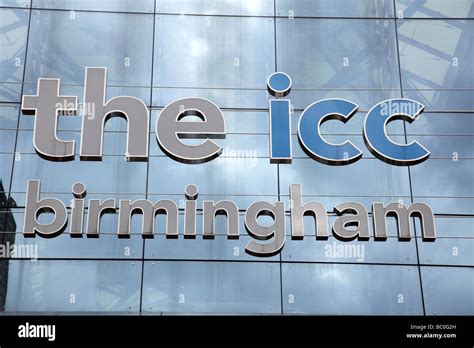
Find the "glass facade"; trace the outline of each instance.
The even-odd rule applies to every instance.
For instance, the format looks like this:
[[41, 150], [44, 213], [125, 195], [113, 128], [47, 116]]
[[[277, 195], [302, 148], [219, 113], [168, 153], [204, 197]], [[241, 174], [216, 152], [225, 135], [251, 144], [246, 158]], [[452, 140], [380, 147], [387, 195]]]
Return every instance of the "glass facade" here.
[[[0, 0], [0, 244], [36, 245], [37, 261], [15, 257], [0, 259], [0, 312], [72, 313], [85, 312], [147, 314], [200, 313], [250, 314], [370, 314], [397, 315], [474, 314], [474, 0], [139, 0], [73, 0]], [[125, 162], [127, 124], [116, 117], [106, 123], [103, 161], [52, 162], [38, 157], [33, 146], [34, 117], [21, 112], [21, 95], [36, 95], [38, 78], [61, 78], [61, 94], [83, 96], [85, 67], [108, 67], [107, 98], [129, 94], [143, 100], [151, 110], [150, 155], [147, 162]], [[327, 206], [330, 224], [336, 218], [331, 207], [352, 200], [369, 208], [373, 202], [429, 203], [435, 214], [437, 241], [422, 242], [420, 221], [413, 219], [414, 239], [398, 242], [395, 220], [389, 220], [387, 242], [342, 242], [332, 237], [326, 241], [316, 240], [313, 220], [305, 218], [305, 240], [291, 240], [290, 234], [281, 253], [263, 259], [246, 254], [245, 247], [251, 238], [244, 229], [244, 211], [253, 201], [284, 202], [289, 216], [289, 184], [302, 183], [304, 201], [319, 201]], [[174, 240], [165, 237], [165, 219], [157, 216], [154, 239], [142, 239], [140, 216], [132, 217], [130, 240], [117, 238], [118, 214], [104, 214], [98, 239], [70, 237], [68, 228], [60, 237], [27, 239], [23, 235], [27, 180], [40, 179], [42, 196], [57, 197], [70, 207], [72, 184], [80, 180], [87, 186], [87, 198], [146, 199], [173, 199], [179, 207], [180, 236]], [[166, 104], [183, 97], [209, 98], [224, 111], [228, 136], [217, 141], [224, 149], [220, 157], [203, 164], [184, 164], [167, 157], [154, 139], [155, 121]], [[425, 113], [411, 125], [398, 120], [390, 124], [387, 132], [398, 142], [418, 141], [433, 152], [427, 161], [411, 167], [392, 166], [375, 158], [363, 144], [362, 123], [369, 109], [382, 100], [403, 97], [425, 104]], [[361, 160], [346, 166], [327, 166], [308, 157], [297, 142], [296, 123], [303, 110], [316, 100], [335, 97], [351, 100], [361, 107], [348, 123], [326, 122], [320, 131], [328, 141], [342, 142], [348, 138], [364, 152]], [[291, 164], [270, 164], [267, 78], [275, 71], [284, 71], [292, 77], [293, 160]], [[218, 216], [214, 240], [201, 238], [203, 200], [233, 200], [240, 207], [240, 239], [228, 239], [225, 217]], [[190, 183], [199, 187], [196, 239], [182, 238], [184, 189]], [[81, 116], [59, 116], [58, 139], [80, 142]], [[351, 244], [354, 255], [334, 252]], [[44, 213], [40, 218], [46, 222], [52, 217]]]

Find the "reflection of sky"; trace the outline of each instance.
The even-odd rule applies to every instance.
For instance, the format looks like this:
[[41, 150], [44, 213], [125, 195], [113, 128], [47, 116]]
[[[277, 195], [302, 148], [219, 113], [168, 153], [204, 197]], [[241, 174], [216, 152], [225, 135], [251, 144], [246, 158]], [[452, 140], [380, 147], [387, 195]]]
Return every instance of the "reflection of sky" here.
[[474, 3], [470, 0], [396, 0], [396, 7], [397, 11], [403, 11], [404, 17], [419, 18], [461, 18], [472, 17], [474, 14]]
[[411, 167], [413, 190], [414, 196], [421, 196], [434, 197], [438, 196], [453, 197], [474, 197], [474, 186], [472, 180], [474, 176], [474, 166], [472, 160], [460, 159], [456, 161], [451, 159], [431, 159], [419, 165]]
[[[366, 313], [374, 314], [388, 312], [393, 314], [408, 311], [412, 313], [422, 313], [421, 297], [416, 292], [417, 285], [416, 272], [411, 271], [411, 267], [387, 266], [352, 265], [336, 264], [294, 264], [283, 267], [284, 289], [285, 293], [291, 293], [299, 300], [292, 304], [286, 305], [294, 310], [294, 312], [301, 313], [335, 314]], [[403, 305], [397, 303], [397, 294], [407, 294]], [[391, 284], [387, 289], [386, 284]]]
[[[397, 21], [402, 79], [403, 89], [408, 90], [412, 89], [427, 90], [415, 95], [419, 100], [428, 105], [428, 109], [456, 109], [473, 108], [472, 103], [465, 99], [470, 91], [463, 92], [458, 89], [472, 89], [474, 85], [474, 70], [472, 66], [472, 56], [474, 52], [474, 21], [459, 19], [442, 19], [447, 17], [456, 18], [462, 18], [474, 15], [474, 3], [470, 0], [446, 1], [439, 0], [415, 1], [397, 0], [397, 11], [402, 11], [404, 19]], [[455, 90], [448, 93], [441, 91], [446, 89]], [[428, 20], [419, 18], [433, 18], [438, 18]], [[418, 18], [415, 20], [407, 18]]]
[[190, 1], [186, 0], [157, 0], [156, 2], [157, 12], [164, 13], [206, 14], [216, 14], [254, 16], [271, 15], [273, 14], [273, 1], [263, 0], [215, 0], [211, 1], [207, 0], [194, 0]]
[[18, 10], [4, 9], [0, 9], [0, 58], [1, 76], [2, 81], [7, 81], [12, 78], [11, 73], [12, 69], [15, 65], [14, 59], [22, 57], [23, 53], [21, 52], [25, 47], [27, 28], [24, 16], [19, 16]]
[[1, 8], [0, 11], [0, 101], [18, 101], [20, 93], [21, 85], [10, 84], [5, 82], [19, 82], [22, 78], [24, 58], [26, 46], [28, 13], [21, 9], [11, 9]]
[[[408, 88], [444, 88], [467, 87], [472, 83], [472, 72], [468, 58], [463, 52], [470, 47], [468, 35], [469, 28], [473, 28], [470, 22], [462, 21], [463, 26], [456, 26], [444, 21], [407, 20], [399, 23], [400, 54], [402, 75]], [[454, 66], [457, 61], [458, 67]]]
[[[137, 311], [139, 307], [140, 279], [139, 263], [125, 262], [67, 261], [58, 262], [41, 260], [34, 262], [12, 261], [10, 267], [6, 308], [14, 308], [20, 311], [124, 311]], [[74, 296], [75, 303], [70, 303], [72, 296]]]
[[161, 87], [232, 88], [264, 88], [266, 79], [270, 73], [274, 71], [273, 20], [268, 18], [240, 17], [181, 16], [163, 16], [157, 17], [155, 41], [155, 56], [154, 85]]

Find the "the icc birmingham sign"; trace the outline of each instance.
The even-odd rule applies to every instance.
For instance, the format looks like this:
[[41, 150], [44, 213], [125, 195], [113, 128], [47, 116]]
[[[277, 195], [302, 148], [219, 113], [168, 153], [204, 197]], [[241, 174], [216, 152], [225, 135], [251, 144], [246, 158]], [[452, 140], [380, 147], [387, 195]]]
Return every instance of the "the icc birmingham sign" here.
[[[132, 214], [142, 214], [142, 237], [153, 238], [156, 214], [166, 215], [166, 237], [178, 238], [178, 205], [172, 200], [151, 201], [144, 199], [132, 200], [92, 199], [88, 201], [88, 222], [84, 221], [86, 186], [79, 182], [72, 185], [73, 196], [70, 221], [65, 203], [55, 198], [40, 198], [40, 180], [29, 180], [27, 186], [27, 198], [23, 233], [25, 237], [54, 237], [62, 233], [69, 223], [71, 237], [82, 237], [84, 228], [87, 237], [98, 237], [101, 215], [118, 210], [117, 237], [129, 238]], [[86, 68], [80, 151], [80, 161], [102, 160], [105, 122], [112, 117], [123, 117], [127, 122], [128, 128], [125, 160], [130, 161], [144, 161], [148, 160], [150, 116], [146, 105], [137, 98], [125, 96], [105, 100], [107, 73], [106, 68]], [[162, 110], [155, 124], [156, 140], [163, 151], [174, 160], [192, 164], [197, 164], [212, 160], [221, 154], [222, 148], [210, 139], [226, 137], [226, 122], [221, 110], [213, 102], [199, 98], [185, 98], [171, 103]], [[78, 107], [77, 97], [60, 95], [60, 80], [40, 78], [36, 95], [24, 95], [21, 110], [35, 115], [33, 143], [38, 154], [44, 159], [54, 161], [71, 161], [75, 159], [75, 142], [59, 140], [57, 136], [58, 116], [63, 112], [75, 114]], [[377, 103], [367, 114], [362, 131], [365, 144], [374, 156], [391, 165], [405, 166], [418, 164], [429, 158], [430, 152], [416, 141], [406, 144], [396, 143], [386, 135], [386, 125], [396, 119], [411, 123], [422, 113], [424, 106], [416, 101], [405, 99], [391, 99]], [[327, 142], [320, 134], [320, 125], [329, 120], [348, 121], [359, 108], [355, 103], [342, 99], [324, 99], [313, 103], [304, 110], [298, 122], [298, 137], [300, 145], [309, 156], [327, 165], [347, 165], [362, 158], [362, 151], [349, 141], [337, 144]], [[333, 207], [337, 218], [329, 228], [326, 207], [316, 201], [303, 203], [301, 185], [296, 183], [289, 186], [291, 229], [291, 237], [298, 240], [304, 238], [303, 221], [305, 215], [314, 216], [317, 239], [328, 239], [330, 228], [335, 237], [345, 241], [370, 239], [368, 210], [361, 204], [349, 201]], [[280, 252], [285, 243], [285, 202], [259, 202], [251, 203], [245, 214], [245, 227], [252, 240], [246, 245], [246, 252], [258, 256], [271, 256]], [[291, 91], [291, 78], [283, 73], [273, 73], [267, 81], [267, 90], [275, 99], [269, 100], [270, 163], [292, 163], [290, 100], [285, 98]], [[410, 217], [415, 216], [421, 219], [423, 241], [434, 241], [436, 237], [433, 212], [427, 204], [413, 203], [407, 207], [397, 201], [387, 204], [376, 202], [372, 204], [373, 239], [382, 241], [387, 239], [386, 217], [393, 216], [397, 219], [398, 240], [411, 240]], [[239, 209], [234, 202], [227, 200], [216, 201], [203, 201], [202, 208], [203, 219], [202, 234], [204, 238], [213, 238], [215, 234], [215, 218], [219, 213], [227, 217], [227, 238], [239, 238]], [[198, 188], [191, 184], [185, 188], [184, 237], [193, 239], [196, 235], [196, 217]], [[51, 223], [41, 224], [37, 218], [44, 212], [54, 213]], [[259, 215], [270, 215], [274, 221], [268, 227], [258, 223]], [[203, 141], [195, 146], [182, 143], [182, 138], [199, 138]], [[189, 115], [197, 116], [200, 120], [192, 122], [184, 118]]]

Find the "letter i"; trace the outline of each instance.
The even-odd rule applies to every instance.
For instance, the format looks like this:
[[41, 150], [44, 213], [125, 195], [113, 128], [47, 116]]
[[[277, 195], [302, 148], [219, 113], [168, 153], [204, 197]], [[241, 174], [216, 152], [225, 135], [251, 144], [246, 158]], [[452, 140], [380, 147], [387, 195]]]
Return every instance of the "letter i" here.
[[185, 195], [187, 199], [185, 202], [185, 215], [184, 217], [185, 221], [184, 238], [196, 238], [196, 201], [198, 194], [198, 188], [194, 185], [190, 185], [186, 186], [185, 191]]
[[84, 198], [86, 195], [86, 189], [83, 183], [78, 182], [73, 185], [72, 189], [74, 198], [72, 201], [71, 226], [70, 235], [72, 237], [82, 237], [83, 224], [84, 220]]
[[[292, 157], [291, 121], [290, 114], [290, 99], [270, 99], [269, 104], [270, 141], [270, 163], [291, 163]], [[269, 76], [267, 83], [267, 89], [270, 94], [277, 98], [281, 98], [286, 96], [290, 93], [292, 82], [290, 76], [281, 72], [276, 72]]]

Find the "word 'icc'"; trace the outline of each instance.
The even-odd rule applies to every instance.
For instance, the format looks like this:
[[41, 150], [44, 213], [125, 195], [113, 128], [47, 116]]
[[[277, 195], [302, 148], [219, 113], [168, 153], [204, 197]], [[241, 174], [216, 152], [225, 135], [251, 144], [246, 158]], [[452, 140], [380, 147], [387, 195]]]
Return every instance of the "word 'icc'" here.
[[[150, 119], [149, 111], [145, 103], [138, 98], [127, 96], [116, 97], [106, 101], [107, 68], [85, 68], [84, 106], [83, 110], [80, 155], [81, 160], [102, 160], [105, 122], [112, 117], [123, 117], [127, 122], [126, 161], [148, 160]], [[162, 110], [156, 122], [155, 134], [158, 144], [167, 155], [176, 160], [188, 163], [202, 163], [213, 159], [222, 153], [222, 147], [210, 139], [225, 138], [226, 132], [225, 118], [219, 107], [209, 100], [198, 98], [186, 98], [172, 102]], [[32, 113], [36, 114], [33, 138], [34, 147], [39, 155], [47, 160], [66, 161], [75, 159], [75, 141], [57, 139], [57, 125], [60, 112], [75, 113], [78, 108], [77, 96], [60, 96], [60, 79], [39, 78], [37, 95], [24, 95], [21, 108], [25, 114]], [[415, 165], [429, 158], [430, 152], [416, 141], [406, 144], [397, 143], [388, 137], [386, 127], [390, 121], [401, 120], [412, 123], [425, 107], [416, 101], [401, 98], [385, 100], [377, 104], [367, 113], [362, 131], [365, 143], [373, 155], [388, 163], [398, 165]], [[303, 111], [298, 121], [298, 138], [301, 146], [309, 156], [320, 162], [331, 165], [343, 165], [353, 163], [362, 157], [362, 151], [350, 141], [338, 144], [327, 142], [320, 133], [321, 124], [329, 120], [338, 120], [345, 123], [358, 111], [358, 105], [348, 100], [333, 98], [314, 102]], [[290, 94], [292, 83], [291, 78], [286, 74], [279, 72], [271, 75], [267, 82], [267, 91], [276, 98], [269, 101], [270, 162], [275, 163], [289, 163], [292, 159], [291, 124], [291, 101], [284, 98]], [[202, 143], [190, 145], [182, 142], [183, 138], [203, 138]], [[190, 115], [196, 116], [201, 120], [190, 122], [185, 118]]]

